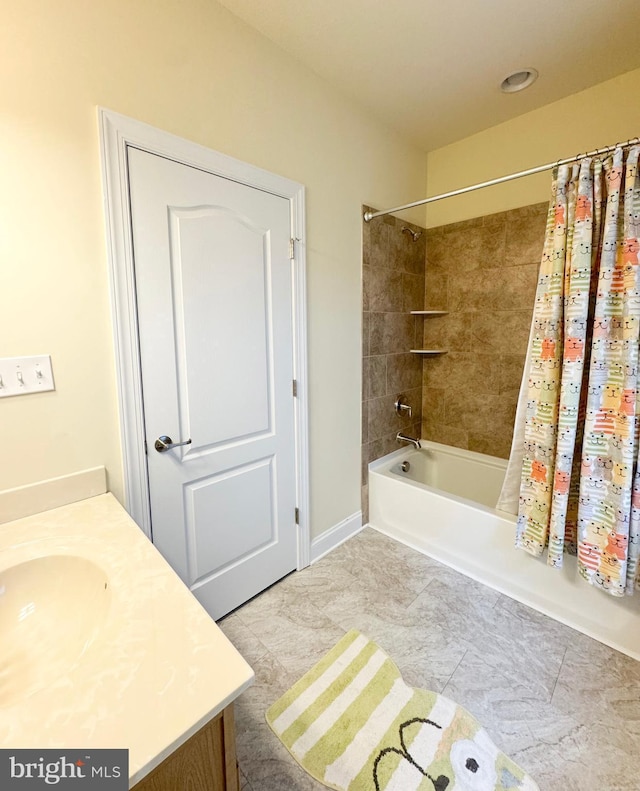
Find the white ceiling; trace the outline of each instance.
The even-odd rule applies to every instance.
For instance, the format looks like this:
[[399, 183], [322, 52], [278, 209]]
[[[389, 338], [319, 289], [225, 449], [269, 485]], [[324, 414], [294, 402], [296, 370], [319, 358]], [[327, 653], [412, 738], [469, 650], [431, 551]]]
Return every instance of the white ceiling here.
[[[424, 149], [432, 150], [640, 66], [640, 0], [425, 0], [219, 0], [229, 10]], [[501, 94], [498, 85], [509, 72], [534, 66], [541, 74], [537, 82], [523, 93]]]

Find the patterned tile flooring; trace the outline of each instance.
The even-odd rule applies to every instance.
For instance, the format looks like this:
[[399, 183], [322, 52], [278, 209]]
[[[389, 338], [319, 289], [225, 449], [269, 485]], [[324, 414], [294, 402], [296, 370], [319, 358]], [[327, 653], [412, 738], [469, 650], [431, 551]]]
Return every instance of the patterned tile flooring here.
[[407, 683], [441, 692], [466, 707], [483, 723], [497, 744], [534, 777], [543, 791], [640, 791], [640, 663], [368, 528], [307, 569], [292, 574], [222, 620], [219, 625], [255, 670], [256, 683], [236, 701], [237, 744], [242, 791], [319, 791], [325, 787], [304, 773], [267, 726], [264, 717], [266, 709], [350, 629], [355, 627], [374, 640], [394, 659]]

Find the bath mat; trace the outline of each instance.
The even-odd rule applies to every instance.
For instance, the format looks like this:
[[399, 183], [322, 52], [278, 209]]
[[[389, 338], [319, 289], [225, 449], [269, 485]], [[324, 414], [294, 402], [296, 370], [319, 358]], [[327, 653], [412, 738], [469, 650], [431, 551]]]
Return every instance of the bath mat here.
[[478, 721], [465, 709], [438, 693], [407, 687], [394, 663], [378, 646], [356, 630], [352, 630], [266, 712], [267, 722], [292, 755], [308, 773], [328, 787], [344, 791], [540, 791], [533, 779], [496, 747]]

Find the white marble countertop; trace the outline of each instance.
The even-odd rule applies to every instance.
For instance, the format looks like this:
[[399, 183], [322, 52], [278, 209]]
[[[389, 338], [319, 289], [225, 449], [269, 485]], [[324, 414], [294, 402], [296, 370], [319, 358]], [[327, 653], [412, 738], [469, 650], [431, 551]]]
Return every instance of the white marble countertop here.
[[[254, 672], [112, 495], [106, 494], [0, 525], [0, 571], [32, 559], [53, 555], [74, 555], [91, 560], [103, 570], [111, 592], [105, 617], [96, 637], [72, 667], [43, 688], [19, 700], [12, 695], [8, 705], [0, 704], [0, 747], [23, 748], [129, 748], [130, 786], [134, 785], [251, 684]], [[46, 646], [34, 645], [34, 650], [46, 650]], [[64, 579], [57, 579], [55, 585], [64, 585]]]

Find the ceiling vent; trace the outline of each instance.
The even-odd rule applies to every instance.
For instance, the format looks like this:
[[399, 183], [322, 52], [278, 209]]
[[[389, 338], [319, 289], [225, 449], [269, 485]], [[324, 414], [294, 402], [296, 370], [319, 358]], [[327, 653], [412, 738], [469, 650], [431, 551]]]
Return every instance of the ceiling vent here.
[[538, 77], [538, 73], [536, 69], [531, 68], [527, 68], [512, 73], [503, 79], [500, 86], [503, 93], [513, 93], [523, 90], [531, 85]]

